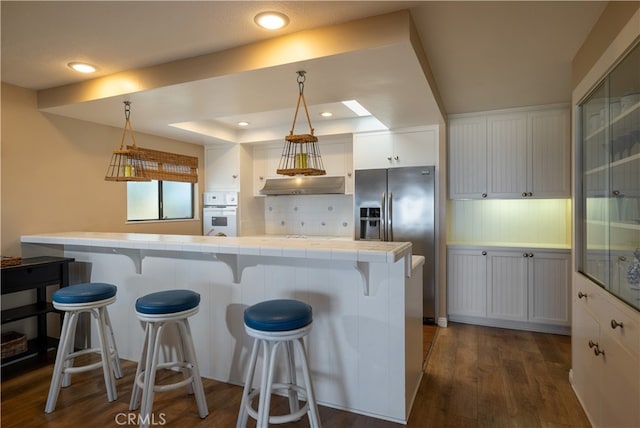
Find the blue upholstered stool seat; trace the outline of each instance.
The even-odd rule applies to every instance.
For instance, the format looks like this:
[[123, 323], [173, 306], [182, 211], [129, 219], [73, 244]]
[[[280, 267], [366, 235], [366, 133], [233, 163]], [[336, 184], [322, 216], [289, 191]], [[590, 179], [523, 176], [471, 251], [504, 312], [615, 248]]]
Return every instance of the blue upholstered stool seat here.
[[268, 331], [284, 331], [295, 330], [309, 325], [312, 321], [312, 307], [306, 303], [295, 300], [283, 299], [278, 299], [261, 302], [246, 309], [244, 313], [244, 321], [247, 326], [255, 330]]
[[137, 312], [144, 314], [167, 314], [181, 312], [189, 310], [198, 306], [200, 301], [200, 294], [189, 290], [169, 290], [149, 294], [137, 299], [135, 307]]
[[115, 296], [118, 288], [114, 285], [105, 283], [86, 283], [84, 284], [77, 284], [61, 288], [53, 293], [53, 302], [64, 304], [74, 304], [94, 302], [111, 298]]

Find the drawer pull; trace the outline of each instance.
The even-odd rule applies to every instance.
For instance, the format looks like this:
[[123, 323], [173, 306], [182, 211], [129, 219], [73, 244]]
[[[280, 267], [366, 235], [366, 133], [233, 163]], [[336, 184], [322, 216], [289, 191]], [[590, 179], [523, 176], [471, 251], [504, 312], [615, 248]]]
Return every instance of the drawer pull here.
[[582, 292], [578, 292], [578, 297], [579, 299], [586, 298], [587, 298], [587, 294], [586, 294]]
[[618, 322], [614, 319], [612, 319], [611, 322], [611, 327], [612, 329], [616, 329], [617, 327], [624, 328], [624, 323], [622, 322]]
[[483, 256], [487, 255], [487, 252], [486, 251], [482, 251], [481, 253]]

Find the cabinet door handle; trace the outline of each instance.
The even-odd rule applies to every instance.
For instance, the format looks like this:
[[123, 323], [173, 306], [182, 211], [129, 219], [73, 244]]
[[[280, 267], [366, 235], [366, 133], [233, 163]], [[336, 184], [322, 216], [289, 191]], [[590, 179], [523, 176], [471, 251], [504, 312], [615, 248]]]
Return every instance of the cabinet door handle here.
[[620, 256], [618, 259], [619, 261], [624, 262], [628, 259], [624, 256]]
[[528, 253], [523, 253], [523, 257], [529, 257]]
[[486, 257], [487, 253], [486, 251], [482, 251], [481, 253], [484, 257], [485, 255]]
[[598, 346], [598, 344], [592, 340], [589, 340], [588, 344], [589, 348], [593, 348]]
[[527, 196], [530, 197], [534, 196], [533, 195], [533, 193], [532, 192], [528, 192]]
[[487, 198], [488, 194], [487, 196], [487, 193], [482, 193], [481, 196], [483, 198]]
[[623, 322], [619, 322], [614, 319], [612, 319], [611, 322], [611, 327], [612, 329], [616, 329], [617, 327], [624, 328], [624, 324]]
[[525, 192], [523, 192], [522, 195], [522, 197], [527, 197], [527, 193]]
[[528, 255], [531, 259], [532, 257], [533, 259], [534, 255], [533, 253], [529, 253]]
[[597, 344], [596, 345], [593, 350], [594, 350], [594, 355], [597, 356], [601, 355], [605, 355], [605, 354], [604, 350], [601, 350]]
[[265, 179], [264, 178], [263, 176], [259, 176], [259, 180], [261, 181]]
[[615, 190], [611, 193], [615, 196], [619, 196], [620, 195], [620, 191], [619, 190]]
[[587, 294], [584, 293], [580, 291], [579, 293], [578, 291], [578, 297], [579, 299], [586, 298], [587, 298]]
[[396, 155], [394, 158], [394, 160], [398, 161], [399, 160], [399, 156]]
[[387, 156], [387, 160], [390, 161], [392, 160], [392, 157], [391, 156]]

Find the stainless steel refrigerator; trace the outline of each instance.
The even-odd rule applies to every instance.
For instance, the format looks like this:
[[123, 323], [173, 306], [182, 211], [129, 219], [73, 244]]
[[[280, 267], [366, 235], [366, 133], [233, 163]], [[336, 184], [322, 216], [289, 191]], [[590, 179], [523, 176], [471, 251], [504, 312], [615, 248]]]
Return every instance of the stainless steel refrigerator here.
[[434, 199], [435, 179], [435, 167], [431, 166], [362, 170], [355, 170], [355, 195], [354, 202], [355, 240], [374, 240], [404, 242], [408, 241], [412, 242], [412, 254], [426, 257], [423, 276], [423, 320], [426, 324], [435, 322], [435, 207]]

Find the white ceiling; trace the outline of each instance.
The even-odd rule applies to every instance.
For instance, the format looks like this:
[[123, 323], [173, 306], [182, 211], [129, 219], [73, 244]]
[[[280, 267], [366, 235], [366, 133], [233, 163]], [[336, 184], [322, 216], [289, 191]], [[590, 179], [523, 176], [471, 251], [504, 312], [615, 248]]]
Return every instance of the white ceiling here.
[[[296, 70], [308, 71], [305, 92], [317, 136], [378, 128], [380, 122], [391, 129], [439, 122], [447, 114], [570, 101], [571, 92], [571, 61], [607, 2], [425, 2], [379, 1], [330, 2], [314, 1], [287, 2], [209, 1], [181, 2], [152, 1], [130, 2], [23, 2], [1, 1], [1, 81], [41, 91], [41, 95], [73, 93], [88, 76], [75, 74], [65, 66], [69, 61], [85, 61], [96, 65], [99, 69], [90, 79], [179, 60], [178, 65], [190, 64], [187, 59], [205, 54], [210, 63], [227, 58], [221, 53], [246, 52], [241, 48], [305, 31], [406, 9], [410, 11], [424, 51], [417, 53], [403, 44], [368, 47], [325, 56], [316, 55], [303, 61], [283, 60], [272, 66], [234, 70], [188, 81], [194, 70], [184, 70], [185, 79], [170, 85], [145, 82], [144, 89], [98, 96], [85, 100], [47, 105], [45, 111], [114, 126], [123, 126], [122, 100], [129, 99], [133, 102], [131, 119], [135, 130], [198, 143], [280, 140], [289, 131], [297, 95]], [[254, 25], [253, 16], [264, 10], [279, 10], [290, 17], [287, 28], [270, 33]], [[380, 120], [357, 119], [336, 104], [345, 99], [357, 99]], [[419, 59], [424, 52], [435, 78], [430, 88]], [[187, 132], [168, 124], [185, 123], [202, 133]], [[248, 130], [239, 129], [234, 122], [241, 117], [252, 123]], [[333, 119], [320, 119], [320, 110], [336, 109]], [[385, 28], [375, 28], [375, 32], [384, 33]], [[439, 93], [442, 105], [435, 104]]]

